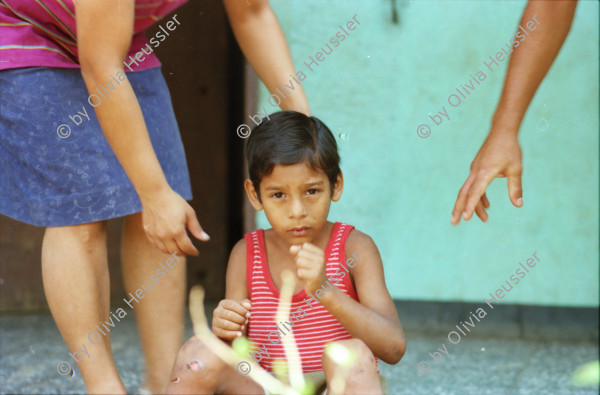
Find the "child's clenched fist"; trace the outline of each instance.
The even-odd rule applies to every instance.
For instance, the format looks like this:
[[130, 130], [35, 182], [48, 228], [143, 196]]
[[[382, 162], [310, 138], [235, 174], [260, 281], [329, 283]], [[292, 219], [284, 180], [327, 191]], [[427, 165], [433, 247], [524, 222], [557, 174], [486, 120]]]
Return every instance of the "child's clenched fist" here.
[[307, 293], [314, 293], [327, 279], [326, 275], [325, 254], [319, 247], [309, 243], [305, 243], [301, 245], [294, 245], [290, 247], [290, 252], [295, 255], [296, 267], [296, 272], [299, 279], [304, 281], [304, 288]]

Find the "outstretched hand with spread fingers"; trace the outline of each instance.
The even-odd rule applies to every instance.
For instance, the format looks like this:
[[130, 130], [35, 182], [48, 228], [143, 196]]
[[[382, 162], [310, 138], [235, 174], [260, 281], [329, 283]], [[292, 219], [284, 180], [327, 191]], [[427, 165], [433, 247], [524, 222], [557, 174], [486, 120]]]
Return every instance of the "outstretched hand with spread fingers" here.
[[494, 178], [507, 177], [509, 197], [514, 206], [519, 207], [523, 206], [521, 177], [523, 172], [521, 150], [516, 133], [502, 132], [492, 130], [472, 162], [469, 175], [459, 192], [452, 214], [451, 222], [454, 226], [460, 222], [461, 214], [464, 220], [469, 220], [475, 212], [480, 219], [485, 222], [488, 217], [486, 209], [490, 207], [485, 191]]

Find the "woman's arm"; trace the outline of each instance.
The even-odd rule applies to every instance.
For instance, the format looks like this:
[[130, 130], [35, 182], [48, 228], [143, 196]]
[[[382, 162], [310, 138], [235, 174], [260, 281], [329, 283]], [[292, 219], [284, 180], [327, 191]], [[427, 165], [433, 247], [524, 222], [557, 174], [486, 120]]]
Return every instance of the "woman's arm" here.
[[[270, 5], [268, 0], [223, 0], [236, 39], [245, 56], [267, 88], [272, 93], [279, 87], [291, 79], [290, 75], [297, 76], [294, 67], [287, 43], [278, 21]], [[304, 90], [300, 84], [287, 98], [282, 100], [280, 107], [284, 110], [295, 110], [310, 116], [310, 111]]]
[[[191, 206], [169, 187], [152, 146], [138, 101], [128, 80], [124, 80], [113, 92], [94, 109], [105, 137], [135, 188], [143, 205], [143, 220], [147, 235], [154, 245], [166, 253], [178, 252], [187, 255], [197, 255], [198, 252], [187, 235], [185, 229], [187, 225], [194, 236], [202, 240], [209, 240], [203, 231]], [[134, 14], [134, 0], [120, 0], [116, 2], [109, 2], [93, 0], [78, 0], [76, 4], [77, 35], [79, 58], [83, 78], [90, 93], [119, 72], [123, 73], [123, 61], [129, 49], [133, 32]]]
[[524, 26], [527, 21], [535, 20], [540, 22], [535, 25], [535, 33], [520, 43], [521, 48], [516, 48], [509, 62], [508, 70], [500, 100], [492, 120], [493, 125], [503, 125], [517, 133], [526, 111], [535, 93], [558, 54], [570, 30], [576, 7], [578, 1], [536, 1], [530, 0], [523, 12], [520, 25]]
[[485, 192], [488, 185], [497, 177], [507, 177], [509, 197], [514, 206], [519, 207], [523, 206], [521, 181], [522, 169], [521, 149], [517, 137], [523, 117], [534, 95], [557, 55], [570, 29], [577, 3], [576, 1], [534, 1], [530, 0], [523, 13], [520, 25], [524, 26], [530, 20], [539, 21], [531, 35], [521, 42], [511, 56], [502, 94], [493, 118], [490, 132], [471, 165], [470, 174], [460, 190], [452, 213], [451, 224], [458, 224], [464, 210], [464, 219], [469, 221], [474, 211], [484, 222], [488, 217], [485, 210], [489, 205]]

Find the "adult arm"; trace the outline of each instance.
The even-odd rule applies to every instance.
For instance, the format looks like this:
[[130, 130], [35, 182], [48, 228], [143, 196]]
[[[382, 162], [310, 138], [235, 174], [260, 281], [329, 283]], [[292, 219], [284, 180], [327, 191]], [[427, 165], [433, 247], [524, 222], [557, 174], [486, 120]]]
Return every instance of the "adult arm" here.
[[485, 210], [489, 205], [485, 190], [495, 177], [507, 177], [509, 198], [515, 207], [523, 206], [521, 177], [523, 168], [521, 150], [518, 140], [518, 132], [525, 113], [535, 93], [556, 57], [570, 29], [577, 3], [576, 1], [536, 1], [530, 0], [524, 10], [520, 24], [523, 26], [535, 17], [539, 23], [532, 34], [515, 48], [510, 60], [501, 97], [492, 119], [491, 131], [471, 164], [469, 175], [459, 192], [452, 214], [451, 223], [455, 225], [459, 223], [462, 213], [465, 220], [469, 220], [475, 212], [482, 221], [486, 221], [488, 216]]
[[[153, 149], [139, 104], [129, 82], [126, 78], [95, 110], [99, 123], [108, 142], [139, 195], [143, 208], [143, 221], [147, 236], [156, 247], [167, 253], [177, 252], [188, 255], [197, 255], [198, 252], [185, 232], [186, 224], [194, 236], [202, 240], [208, 240], [208, 236], [203, 231], [191, 206], [169, 186]], [[90, 93], [119, 73], [124, 73], [123, 62], [131, 44], [134, 19], [134, 0], [119, 0], [117, 3], [93, 0], [78, 0], [76, 4], [76, 16], [79, 59], [83, 78]]]
[[[236, 39], [245, 56], [267, 88], [272, 94], [279, 87], [291, 79], [290, 74], [295, 76], [296, 74], [287, 43], [276, 16], [271, 7], [268, 0], [223, 0]], [[310, 116], [308, 103], [302, 86], [298, 85], [292, 93], [282, 100], [280, 107], [284, 110], [295, 110]]]

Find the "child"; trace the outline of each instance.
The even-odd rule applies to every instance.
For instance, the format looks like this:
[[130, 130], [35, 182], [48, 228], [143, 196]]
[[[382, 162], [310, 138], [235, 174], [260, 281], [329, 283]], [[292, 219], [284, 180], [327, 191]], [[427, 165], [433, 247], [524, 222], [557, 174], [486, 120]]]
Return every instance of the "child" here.
[[[226, 276], [226, 296], [213, 312], [212, 328], [215, 335], [228, 343], [240, 336], [248, 336], [255, 346], [251, 355], [264, 369], [271, 370], [274, 359], [285, 359], [281, 338], [292, 331], [299, 351], [303, 373], [327, 383], [328, 389], [335, 367], [334, 361], [322, 353], [326, 344], [335, 341], [353, 350], [357, 356], [348, 376], [344, 393], [382, 393], [375, 357], [391, 364], [398, 363], [405, 351], [405, 339], [395, 307], [386, 287], [381, 259], [377, 248], [369, 236], [343, 223], [332, 223], [327, 220], [331, 202], [341, 199], [343, 181], [336, 141], [327, 126], [318, 119], [293, 111], [283, 111], [272, 115], [255, 128], [247, 142], [246, 151], [250, 178], [244, 185], [251, 204], [257, 210], [264, 210], [272, 229], [249, 232], [232, 250]], [[263, 393], [262, 387], [223, 362], [196, 338], [192, 337], [181, 349], [171, 375], [167, 393]], [[288, 269], [296, 276], [289, 321], [277, 322], [275, 317], [281, 284], [281, 272]]]

